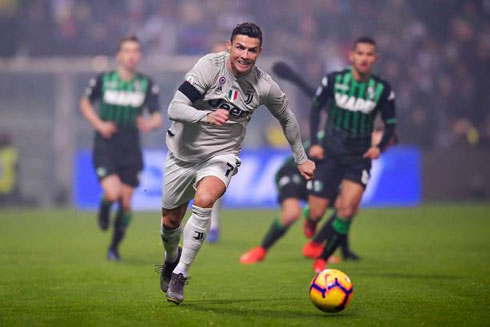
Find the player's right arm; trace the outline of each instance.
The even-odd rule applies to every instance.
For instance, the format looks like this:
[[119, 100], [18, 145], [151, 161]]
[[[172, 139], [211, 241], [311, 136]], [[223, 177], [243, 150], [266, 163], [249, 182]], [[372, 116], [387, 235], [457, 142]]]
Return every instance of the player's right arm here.
[[318, 135], [320, 120], [320, 114], [322, 109], [326, 104], [329, 99], [332, 92], [332, 84], [333, 79], [331, 75], [326, 75], [322, 78], [321, 85], [317, 89], [315, 95], [312, 100], [312, 104], [310, 112], [310, 134], [311, 146], [309, 150], [309, 156], [314, 159], [322, 160], [324, 157], [324, 150], [319, 141], [317, 135]]
[[217, 68], [209, 59], [207, 56], [201, 58], [189, 72], [185, 75], [185, 81], [179, 87], [168, 108], [168, 118], [173, 121], [190, 123], [207, 122], [216, 125], [223, 125], [228, 119], [228, 111], [221, 109], [214, 111], [210, 111], [198, 110], [193, 107], [193, 103], [203, 98], [205, 94], [214, 81], [217, 73]]
[[110, 138], [114, 133], [117, 129], [114, 122], [106, 122], [100, 119], [96, 112], [95, 108], [93, 107], [92, 103], [100, 99], [102, 95], [102, 74], [91, 80], [87, 89], [84, 96], [80, 99], [80, 110], [82, 114], [93, 127], [97, 131], [105, 138]]

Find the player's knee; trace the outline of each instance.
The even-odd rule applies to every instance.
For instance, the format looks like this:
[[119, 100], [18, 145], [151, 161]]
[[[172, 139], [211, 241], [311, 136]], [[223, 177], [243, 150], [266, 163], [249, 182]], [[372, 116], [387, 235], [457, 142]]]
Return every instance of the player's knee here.
[[356, 211], [356, 208], [352, 206], [341, 206], [336, 210], [338, 211], [338, 215], [344, 218], [350, 219], [351, 218], [355, 215]]
[[131, 200], [129, 199], [123, 199], [122, 204], [123, 210], [126, 212], [130, 212], [131, 210]]
[[161, 222], [163, 226], [167, 229], [175, 229], [179, 227], [181, 223], [181, 219], [180, 219], [175, 215], [174, 215], [167, 210], [166, 209], [162, 209], [162, 217]]
[[309, 210], [309, 214], [310, 218], [314, 220], [318, 220], [322, 218], [325, 212], [325, 208], [313, 206], [310, 206]]
[[283, 212], [281, 219], [281, 224], [284, 226], [289, 226], [291, 225], [299, 219], [301, 215], [301, 210], [298, 210], [294, 209], [287, 212]]
[[212, 208], [217, 199], [215, 198], [211, 195], [207, 193], [203, 192], [199, 193], [197, 193], [194, 200], [194, 204], [199, 207], [204, 208]]
[[116, 190], [107, 190], [104, 194], [105, 199], [109, 200], [107, 201], [115, 202], [119, 200], [120, 195], [118, 191]]
[[180, 221], [170, 216], [162, 216], [162, 221], [161, 219], [163, 226], [167, 229], [175, 229], [179, 227], [180, 225]]

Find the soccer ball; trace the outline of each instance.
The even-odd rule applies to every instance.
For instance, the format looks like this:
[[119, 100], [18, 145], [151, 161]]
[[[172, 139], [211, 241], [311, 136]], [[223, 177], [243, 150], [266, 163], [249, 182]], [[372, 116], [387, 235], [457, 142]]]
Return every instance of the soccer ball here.
[[348, 276], [340, 270], [332, 269], [326, 269], [316, 274], [311, 282], [309, 292], [310, 298], [314, 305], [319, 309], [326, 312], [338, 312], [344, 310], [350, 303], [353, 297], [353, 286]]

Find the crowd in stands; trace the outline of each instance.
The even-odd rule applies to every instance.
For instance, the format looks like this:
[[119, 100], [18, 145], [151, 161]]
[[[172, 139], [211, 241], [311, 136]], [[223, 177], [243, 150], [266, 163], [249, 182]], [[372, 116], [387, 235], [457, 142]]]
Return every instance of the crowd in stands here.
[[[347, 65], [347, 54], [353, 40], [359, 35], [371, 35], [377, 40], [380, 57], [377, 72], [391, 83], [396, 92], [400, 139], [402, 143], [429, 148], [443, 148], [458, 144], [490, 146], [490, 95], [487, 75], [490, 70], [490, 0], [451, 1], [439, 0], [414, 1], [392, 0], [357, 1], [353, 0], [251, 0], [247, 1], [223, 0], [192, 1], [188, 0], [32, 0], [28, 1], [6, 0], [0, 2], [0, 57], [90, 56], [102, 54], [113, 55], [118, 38], [132, 31], [142, 39], [146, 55], [150, 58], [160, 58], [176, 55], [201, 55], [207, 53], [216, 42], [225, 42], [235, 24], [245, 21], [255, 21], [264, 30], [264, 55], [281, 57], [292, 62], [308, 81], [317, 85], [325, 72], [341, 68]], [[305, 104], [300, 115], [303, 121], [307, 121], [309, 105]]]

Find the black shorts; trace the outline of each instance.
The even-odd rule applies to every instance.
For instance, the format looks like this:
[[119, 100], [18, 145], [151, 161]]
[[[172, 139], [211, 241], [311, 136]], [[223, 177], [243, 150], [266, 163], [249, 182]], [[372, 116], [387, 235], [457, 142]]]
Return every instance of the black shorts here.
[[143, 162], [142, 153], [138, 137], [113, 137], [109, 139], [105, 139], [97, 133], [95, 137], [93, 152], [93, 164], [99, 181], [110, 175], [115, 174], [119, 176], [123, 184], [131, 186], [135, 188], [139, 185], [139, 176], [143, 168]]
[[316, 166], [315, 175], [310, 188], [309, 186], [309, 194], [319, 197], [331, 199], [335, 198], [339, 191], [340, 184], [342, 180], [349, 180], [359, 184], [364, 188], [366, 187], [370, 177], [371, 161], [372, 160], [364, 158], [360, 155], [329, 156], [327, 152], [324, 160], [316, 162]]
[[276, 186], [278, 190], [278, 202], [281, 203], [287, 198], [295, 198], [303, 200], [307, 200], [308, 194], [306, 187], [307, 182], [300, 174], [296, 166], [286, 165], [279, 170], [276, 175]]

